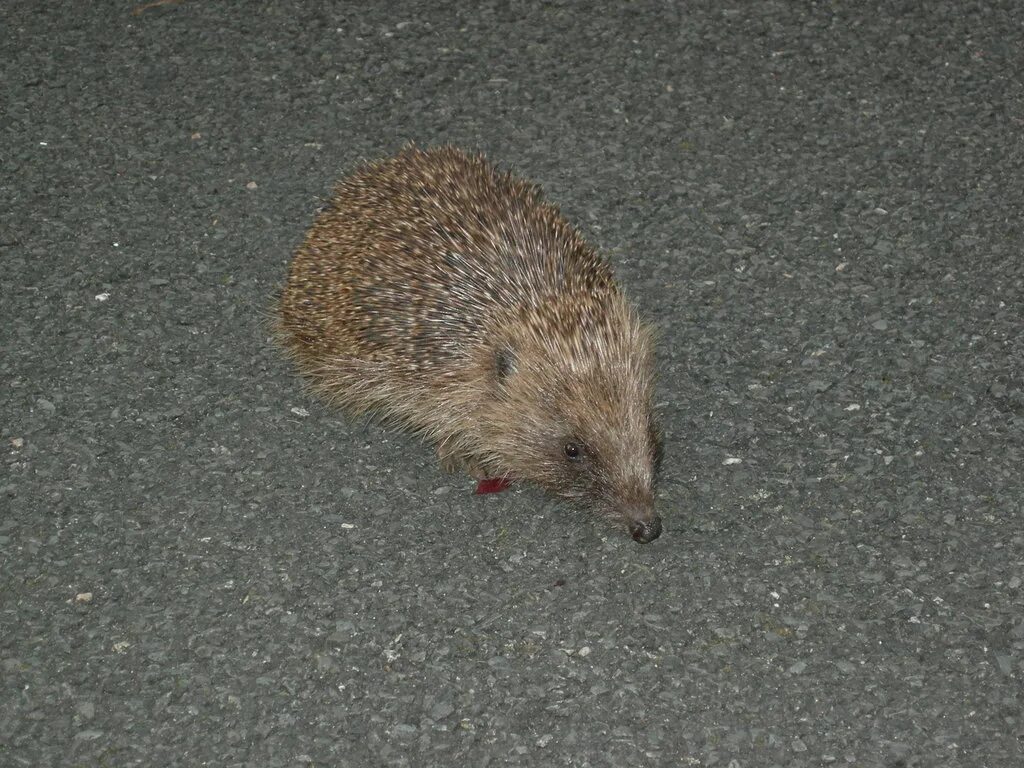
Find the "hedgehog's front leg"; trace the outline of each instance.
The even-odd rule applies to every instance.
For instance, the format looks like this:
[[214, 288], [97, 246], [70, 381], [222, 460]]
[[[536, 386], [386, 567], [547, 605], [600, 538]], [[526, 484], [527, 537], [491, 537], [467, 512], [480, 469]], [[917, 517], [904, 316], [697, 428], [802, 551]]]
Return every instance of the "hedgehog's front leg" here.
[[478, 482], [475, 492], [477, 495], [497, 492], [507, 489], [510, 485], [510, 480], [505, 477], [497, 477], [486, 469], [475, 457], [460, 452], [452, 447], [443, 444], [438, 446], [437, 451], [442, 470], [452, 474], [465, 471]]

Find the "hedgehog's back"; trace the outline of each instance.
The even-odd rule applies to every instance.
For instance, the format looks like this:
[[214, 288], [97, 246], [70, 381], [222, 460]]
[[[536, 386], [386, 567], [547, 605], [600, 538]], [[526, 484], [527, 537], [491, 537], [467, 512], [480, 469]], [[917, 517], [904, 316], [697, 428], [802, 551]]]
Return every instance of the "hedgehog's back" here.
[[484, 159], [447, 147], [424, 151], [410, 147], [395, 157], [365, 166], [340, 183], [294, 256], [279, 307], [278, 335], [308, 375], [349, 358], [391, 369], [396, 375], [427, 376], [466, 357], [477, 344], [485, 343], [494, 325], [562, 294], [597, 296], [616, 292], [610, 269], [553, 206], [542, 201], [537, 188], [493, 169]]

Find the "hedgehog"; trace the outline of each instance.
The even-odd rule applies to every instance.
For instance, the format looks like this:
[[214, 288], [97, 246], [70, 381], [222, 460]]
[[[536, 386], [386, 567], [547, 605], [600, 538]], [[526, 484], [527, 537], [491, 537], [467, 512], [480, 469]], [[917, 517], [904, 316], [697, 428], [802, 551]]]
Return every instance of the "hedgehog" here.
[[434, 442], [443, 467], [464, 470], [480, 481], [478, 493], [505, 487], [511, 479], [532, 482], [556, 496], [625, 525], [634, 540], [646, 544], [661, 535], [662, 520], [653, 507], [661, 444], [652, 408], [654, 334], [616, 284], [610, 266], [534, 185], [493, 167], [482, 155], [447, 146], [423, 149], [409, 144], [393, 157], [365, 164], [338, 184], [293, 257], [275, 313], [275, 337], [317, 393], [352, 412], [376, 414]]

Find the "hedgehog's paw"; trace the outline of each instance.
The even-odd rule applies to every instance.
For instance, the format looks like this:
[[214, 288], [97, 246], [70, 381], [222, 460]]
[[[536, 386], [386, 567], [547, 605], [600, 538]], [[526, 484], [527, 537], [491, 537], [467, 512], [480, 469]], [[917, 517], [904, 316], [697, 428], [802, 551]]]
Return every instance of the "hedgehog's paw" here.
[[477, 481], [487, 477], [486, 470], [471, 457], [454, 449], [441, 445], [437, 450], [440, 465], [443, 471], [450, 474], [466, 472]]

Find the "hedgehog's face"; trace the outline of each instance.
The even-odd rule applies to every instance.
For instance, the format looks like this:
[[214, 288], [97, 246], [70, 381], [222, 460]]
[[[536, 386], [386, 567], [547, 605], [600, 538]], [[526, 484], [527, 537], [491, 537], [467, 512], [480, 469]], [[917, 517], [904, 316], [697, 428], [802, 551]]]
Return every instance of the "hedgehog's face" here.
[[640, 332], [625, 349], [589, 351], [568, 358], [566, 349], [546, 345], [501, 346], [493, 365], [497, 387], [497, 430], [485, 439], [505, 472], [537, 483], [556, 494], [581, 503], [625, 524], [636, 541], [647, 543], [661, 534], [661, 520], [653, 510], [654, 487], [660, 455], [660, 442], [651, 411], [651, 371], [649, 338]]
[[[557, 419], [563, 427], [561, 436], [551, 435], [542, 437], [548, 444], [556, 483], [551, 488], [557, 494], [577, 499], [626, 525], [632, 537], [640, 543], [650, 542], [661, 534], [661, 518], [654, 513], [654, 488], [661, 451], [660, 440], [647, 401], [640, 405], [627, 398], [616, 401], [610, 394], [606, 381], [582, 382], [561, 408], [556, 399]], [[576, 410], [578, 402], [611, 402], [611, 407], [582, 415]], [[574, 387], [568, 383], [567, 390], [571, 393]]]

